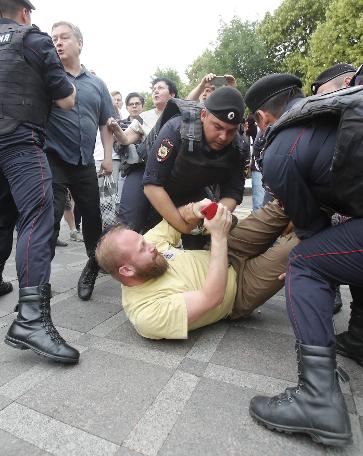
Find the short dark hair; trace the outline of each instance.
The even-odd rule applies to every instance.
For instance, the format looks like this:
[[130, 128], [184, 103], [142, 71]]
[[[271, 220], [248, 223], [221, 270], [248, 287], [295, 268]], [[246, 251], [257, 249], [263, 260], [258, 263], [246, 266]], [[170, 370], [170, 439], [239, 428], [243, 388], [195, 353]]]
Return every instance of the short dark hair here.
[[145, 100], [143, 96], [136, 92], [131, 92], [126, 96], [125, 101], [126, 107], [128, 104], [130, 99], [134, 97], [136, 97], [140, 99], [142, 106], [144, 106]]
[[156, 77], [152, 82], [152, 87], [159, 82], [165, 82], [168, 87], [170, 95], [174, 94], [175, 97], [178, 97], [178, 91], [175, 83], [170, 79], [166, 77]]
[[273, 115], [274, 117], [279, 118], [283, 113], [287, 104], [292, 100], [296, 98], [304, 98], [305, 96], [301, 88], [297, 87], [293, 87], [276, 95], [270, 98], [262, 105], [257, 109], [259, 110], [266, 111]]
[[23, 1], [19, 0], [0, 0], [0, 10], [1, 16], [8, 16], [9, 18], [13, 18], [18, 12], [21, 8], [27, 8], [30, 12], [31, 10], [28, 5], [26, 5]]

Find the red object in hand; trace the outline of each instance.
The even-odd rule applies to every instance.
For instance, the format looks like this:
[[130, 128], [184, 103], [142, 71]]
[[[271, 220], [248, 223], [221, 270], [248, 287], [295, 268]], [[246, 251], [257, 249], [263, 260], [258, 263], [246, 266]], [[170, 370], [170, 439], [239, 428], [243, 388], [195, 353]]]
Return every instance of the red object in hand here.
[[215, 202], [213, 202], [201, 210], [201, 212], [205, 217], [207, 220], [211, 220], [215, 215], [217, 211], [218, 207], [218, 204]]

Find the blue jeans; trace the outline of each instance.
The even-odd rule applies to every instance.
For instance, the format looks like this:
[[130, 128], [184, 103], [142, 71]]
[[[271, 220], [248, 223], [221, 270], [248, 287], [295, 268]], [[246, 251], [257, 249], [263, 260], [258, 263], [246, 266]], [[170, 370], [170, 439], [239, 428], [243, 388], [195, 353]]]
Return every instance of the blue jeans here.
[[265, 191], [262, 185], [262, 173], [258, 171], [253, 170], [251, 174], [252, 174], [252, 197], [253, 211], [255, 211], [261, 207], [262, 207], [265, 194]]

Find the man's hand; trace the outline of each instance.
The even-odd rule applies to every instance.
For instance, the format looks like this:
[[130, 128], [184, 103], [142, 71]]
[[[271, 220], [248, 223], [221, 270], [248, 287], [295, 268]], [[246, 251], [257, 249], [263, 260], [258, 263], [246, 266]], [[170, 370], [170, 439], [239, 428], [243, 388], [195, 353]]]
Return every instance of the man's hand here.
[[121, 130], [122, 132], [122, 130], [117, 121], [112, 117], [110, 117], [107, 121], [107, 126], [110, 131], [115, 134], [119, 132]]
[[237, 83], [235, 77], [232, 75], [224, 75], [225, 78], [228, 86], [236, 88], [237, 87]]
[[113, 165], [112, 163], [112, 159], [105, 158], [101, 163], [100, 172], [99, 174], [103, 176], [112, 174]]
[[228, 209], [219, 203], [217, 211], [215, 216], [210, 220], [204, 219], [204, 225], [213, 238], [217, 238], [221, 239], [226, 238], [230, 230], [231, 225], [232, 221], [232, 215]]

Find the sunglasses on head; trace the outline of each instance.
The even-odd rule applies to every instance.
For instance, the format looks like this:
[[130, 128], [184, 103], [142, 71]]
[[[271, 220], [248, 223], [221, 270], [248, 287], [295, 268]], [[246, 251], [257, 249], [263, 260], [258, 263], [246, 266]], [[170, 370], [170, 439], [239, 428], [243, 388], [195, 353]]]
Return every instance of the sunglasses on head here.
[[352, 78], [349, 84], [350, 87], [354, 86], [363, 85], [363, 63], [358, 69]]

